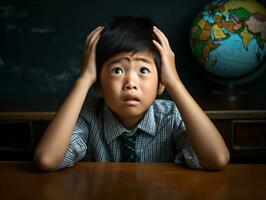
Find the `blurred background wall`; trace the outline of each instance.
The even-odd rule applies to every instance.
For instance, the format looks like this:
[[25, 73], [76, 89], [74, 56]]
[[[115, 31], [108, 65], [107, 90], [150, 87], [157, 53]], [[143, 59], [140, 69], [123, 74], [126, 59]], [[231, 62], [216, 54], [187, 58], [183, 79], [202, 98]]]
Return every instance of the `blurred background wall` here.
[[[212, 90], [216, 90], [220, 86], [204, 78], [201, 67], [197, 62], [192, 54], [189, 44], [189, 33], [191, 24], [197, 13], [210, 1], [208, 0], [188, 0], [184, 1], [170, 0], [159, 1], [149, 0], [80, 0], [76, 1], [70, 0], [1, 0], [0, 5], [0, 102], [12, 100], [21, 101], [26, 99], [31, 100], [45, 98], [62, 98], [67, 94], [79, 72], [80, 63], [80, 59], [83, 49], [86, 35], [98, 25], [104, 25], [112, 16], [119, 15], [148, 16], [152, 18], [169, 39], [172, 48], [176, 55], [176, 62], [180, 76], [187, 88], [193, 96], [207, 96]], [[266, 74], [262, 73], [257, 79], [238, 87], [248, 92], [248, 95], [257, 96], [266, 96], [265, 88], [266, 84]], [[266, 0], [262, 0], [262, 4], [266, 5]]]

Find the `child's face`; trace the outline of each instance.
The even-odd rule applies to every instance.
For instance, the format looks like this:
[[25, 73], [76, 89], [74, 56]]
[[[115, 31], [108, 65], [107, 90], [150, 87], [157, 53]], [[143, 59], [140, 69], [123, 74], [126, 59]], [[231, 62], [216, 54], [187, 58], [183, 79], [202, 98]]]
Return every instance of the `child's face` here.
[[[163, 89], [158, 91], [158, 75], [155, 63], [152, 54], [148, 52], [138, 52], [134, 53], [130, 52], [128, 53], [123, 53], [115, 55], [105, 62], [102, 68], [100, 76], [100, 87], [101, 93], [106, 103], [114, 113], [119, 120], [125, 125], [127, 121], [131, 121], [137, 123], [143, 116], [145, 112], [148, 108], [154, 101], [158, 93], [161, 93]], [[134, 128], [132, 127], [125, 127], [128, 128]]]

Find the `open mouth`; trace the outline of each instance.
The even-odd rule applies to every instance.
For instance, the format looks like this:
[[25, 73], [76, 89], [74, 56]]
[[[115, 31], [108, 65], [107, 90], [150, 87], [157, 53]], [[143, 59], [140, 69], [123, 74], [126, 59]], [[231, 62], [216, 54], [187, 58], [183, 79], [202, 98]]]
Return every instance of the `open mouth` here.
[[137, 96], [131, 96], [129, 95], [125, 97], [124, 100], [125, 103], [131, 105], [135, 105], [139, 103], [140, 102], [139, 98], [135, 97]]

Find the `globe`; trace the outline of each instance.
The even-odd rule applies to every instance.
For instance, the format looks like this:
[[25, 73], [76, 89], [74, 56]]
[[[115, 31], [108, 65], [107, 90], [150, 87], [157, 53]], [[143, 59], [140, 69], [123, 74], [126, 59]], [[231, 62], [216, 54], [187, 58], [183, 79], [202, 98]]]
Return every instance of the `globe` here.
[[210, 3], [197, 15], [192, 24], [190, 34], [190, 45], [193, 53], [198, 61], [203, 67], [207, 73], [211, 75], [212, 79], [218, 78], [217, 79], [225, 81], [234, 80], [249, 76], [257, 71], [265, 65], [266, 51], [266, 9], [262, 4], [254, 0], [215, 0]]

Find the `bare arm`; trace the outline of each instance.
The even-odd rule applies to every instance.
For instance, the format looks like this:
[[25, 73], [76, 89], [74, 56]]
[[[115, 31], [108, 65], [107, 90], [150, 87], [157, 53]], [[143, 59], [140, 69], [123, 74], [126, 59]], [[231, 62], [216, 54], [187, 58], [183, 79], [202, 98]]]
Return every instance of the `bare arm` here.
[[217, 170], [221, 169], [225, 167], [229, 161], [230, 156], [227, 148], [222, 137], [219, 132], [211, 121], [200, 107], [194, 100], [188, 92], [182, 83], [180, 79], [176, 70], [175, 61], [175, 57], [173, 52], [170, 47], [168, 40], [165, 36], [159, 29], [155, 28], [154, 33], [158, 36], [159, 42], [154, 41], [155, 46], [157, 47], [160, 53], [161, 57], [162, 64], [161, 75], [161, 82], [166, 88], [172, 98], [175, 102], [179, 110], [187, 129], [187, 134], [190, 141], [200, 160], [202, 166], [207, 169]]
[[95, 82], [96, 78], [95, 50], [97, 42], [100, 37], [101, 27], [97, 27], [94, 31], [93, 30], [87, 38], [83, 58], [83, 62], [79, 77], [76, 80], [73, 87], [64, 101], [57, 112], [54, 118], [49, 125], [38, 144], [34, 154], [34, 158], [37, 164], [41, 169], [49, 171], [55, 170], [58, 165], [63, 159], [68, 146], [70, 142], [71, 137], [80, 112], [88, 91], [93, 83]]

